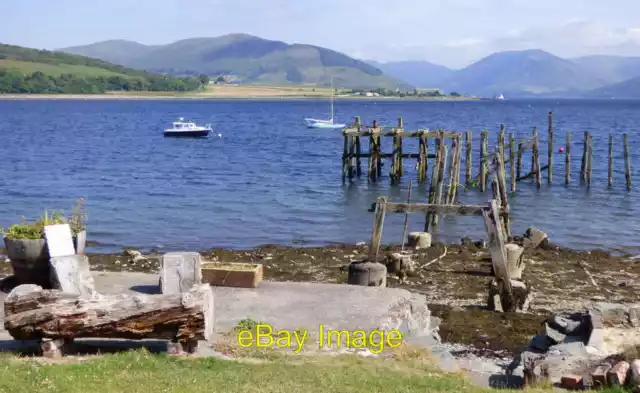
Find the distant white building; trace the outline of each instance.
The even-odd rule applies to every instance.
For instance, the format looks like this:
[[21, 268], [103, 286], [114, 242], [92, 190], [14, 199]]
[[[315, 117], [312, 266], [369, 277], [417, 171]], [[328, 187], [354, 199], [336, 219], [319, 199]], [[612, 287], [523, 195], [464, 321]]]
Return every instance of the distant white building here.
[[374, 93], [370, 92], [366, 92], [365, 95], [367, 97], [373, 97], [374, 95]]

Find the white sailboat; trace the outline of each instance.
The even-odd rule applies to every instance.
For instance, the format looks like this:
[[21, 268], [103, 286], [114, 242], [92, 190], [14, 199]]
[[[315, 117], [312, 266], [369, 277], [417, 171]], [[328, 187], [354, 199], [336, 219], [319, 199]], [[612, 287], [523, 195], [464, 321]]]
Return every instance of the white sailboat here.
[[323, 120], [308, 118], [304, 119], [307, 124], [307, 128], [326, 129], [336, 129], [345, 128], [347, 124], [335, 123], [334, 120], [334, 99], [333, 78], [331, 78], [331, 94], [330, 98], [331, 106], [331, 118], [328, 120]]

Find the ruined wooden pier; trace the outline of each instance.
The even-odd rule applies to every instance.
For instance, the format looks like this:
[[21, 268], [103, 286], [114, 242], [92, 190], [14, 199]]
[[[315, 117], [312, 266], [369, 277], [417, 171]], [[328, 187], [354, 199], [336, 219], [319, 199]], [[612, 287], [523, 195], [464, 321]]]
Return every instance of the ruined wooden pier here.
[[[536, 127], [532, 129], [531, 136], [516, 140], [513, 132], [506, 133], [505, 125], [500, 125], [494, 153], [489, 153], [489, 131], [481, 131], [479, 140], [480, 152], [478, 173], [474, 176], [473, 171], [472, 131], [460, 132], [454, 131], [421, 129], [412, 131], [405, 130], [403, 120], [399, 118], [395, 127], [380, 127], [374, 119], [371, 126], [363, 125], [359, 117], [355, 117], [355, 122], [343, 131], [344, 144], [342, 159], [342, 182], [362, 176], [361, 159], [367, 159], [367, 173], [369, 181], [374, 182], [379, 181], [383, 175], [383, 159], [390, 159], [389, 180], [396, 185], [405, 174], [405, 159], [416, 159], [415, 167], [418, 183], [426, 184], [430, 166], [432, 170], [430, 185], [430, 203], [440, 203], [444, 182], [448, 181], [444, 203], [452, 203], [456, 200], [457, 191], [461, 183], [460, 175], [464, 155], [465, 184], [467, 188], [477, 187], [484, 192], [487, 188], [489, 167], [493, 154], [498, 154], [504, 166], [509, 166], [509, 191], [515, 193], [517, 183], [529, 179], [539, 188], [542, 184], [545, 171], [547, 184], [553, 184], [555, 133], [552, 112], [548, 113], [546, 163], [541, 163], [541, 136]], [[584, 131], [583, 149], [579, 180], [589, 188], [592, 184], [594, 151], [592, 133]], [[571, 185], [571, 172], [572, 136], [571, 132], [566, 132], [565, 145], [559, 152], [564, 154], [564, 185]], [[627, 190], [631, 190], [631, 168], [627, 133], [623, 133], [625, 186]], [[609, 134], [608, 165], [608, 188], [613, 187], [613, 152], [614, 136]], [[408, 137], [418, 139], [418, 151], [414, 153], [405, 152], [403, 144]], [[526, 152], [531, 157], [530, 168], [525, 174], [523, 171], [523, 158]], [[385, 138], [392, 139], [391, 152], [385, 153], [382, 146]], [[363, 152], [361, 137], [368, 137], [369, 145], [368, 151]], [[429, 146], [433, 146], [432, 153]]]

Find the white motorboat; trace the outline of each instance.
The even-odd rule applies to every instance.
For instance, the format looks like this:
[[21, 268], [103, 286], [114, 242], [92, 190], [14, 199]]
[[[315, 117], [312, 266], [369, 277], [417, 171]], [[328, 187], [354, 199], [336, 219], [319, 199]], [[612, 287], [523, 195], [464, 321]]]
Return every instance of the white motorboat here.
[[204, 126], [197, 126], [195, 122], [189, 121], [185, 121], [184, 118], [179, 118], [179, 120], [173, 123], [173, 127], [169, 129], [164, 129], [164, 136], [169, 137], [207, 137], [212, 130], [210, 123]]

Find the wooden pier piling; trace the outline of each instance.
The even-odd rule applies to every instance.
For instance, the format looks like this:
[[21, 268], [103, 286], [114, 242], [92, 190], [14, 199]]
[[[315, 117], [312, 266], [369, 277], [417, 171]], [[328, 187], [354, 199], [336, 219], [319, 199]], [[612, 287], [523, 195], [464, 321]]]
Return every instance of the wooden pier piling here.
[[625, 169], [626, 187], [628, 191], [630, 191], [632, 186], [631, 181], [631, 172], [630, 161], [628, 141], [628, 134], [624, 132], [623, 137], [624, 153], [625, 165]]
[[553, 168], [553, 158], [554, 140], [553, 117], [553, 113], [549, 111], [548, 118], [548, 169], [547, 167], [548, 175], [548, 184], [552, 184]]
[[613, 135], [609, 134], [608, 147], [608, 187], [611, 188], [613, 183]]
[[565, 146], [565, 185], [569, 185], [570, 184], [571, 174], [571, 132], [566, 132]]
[[[505, 125], [501, 124], [497, 139], [489, 150], [489, 131], [480, 131], [480, 154], [477, 166], [473, 167], [472, 156], [473, 135], [472, 131], [458, 132], [423, 129], [407, 132], [402, 118], [398, 118], [396, 127], [380, 126], [374, 119], [370, 126], [362, 123], [360, 117], [355, 117], [355, 121], [343, 131], [342, 181], [353, 181], [363, 173], [361, 160], [367, 158], [368, 180], [374, 183], [382, 178], [382, 159], [390, 160], [388, 174], [393, 187], [401, 182], [405, 169], [414, 171], [417, 178], [417, 184], [429, 184], [429, 203], [441, 203], [446, 205], [457, 203], [458, 192], [461, 182], [463, 159], [465, 164], [464, 172], [467, 191], [476, 185], [483, 192], [494, 185], [488, 182], [490, 173], [494, 170], [493, 157], [499, 157], [501, 164], [501, 179], [509, 183], [509, 192], [514, 193], [518, 187], [517, 182], [531, 178], [536, 187], [542, 187], [542, 171], [547, 170], [548, 183], [553, 184], [553, 151], [555, 144], [555, 128], [553, 122], [553, 113], [549, 112], [548, 120], [547, 161], [544, 166], [540, 161], [541, 147], [541, 137], [537, 127], [533, 127], [531, 136], [518, 139], [513, 131], [507, 134]], [[592, 132], [585, 131], [579, 181], [591, 187], [593, 178], [593, 160], [605, 159], [604, 155], [595, 157]], [[572, 132], [566, 132], [564, 157], [565, 185], [571, 184], [572, 146]], [[607, 157], [607, 188], [614, 189], [614, 141], [615, 135], [609, 135]], [[626, 189], [631, 190], [631, 167], [627, 133], [623, 133]], [[403, 147], [406, 138], [418, 138], [418, 152], [404, 152]], [[531, 150], [531, 171], [523, 171], [523, 157]], [[392, 151], [382, 152], [383, 140], [386, 136], [392, 139]], [[424, 225], [430, 229], [437, 226], [437, 217], [431, 216]], [[362, 136], [369, 139], [369, 151], [362, 148]], [[405, 168], [404, 159], [416, 160], [411, 169]], [[429, 139], [435, 140], [435, 148], [429, 153]], [[498, 195], [496, 201], [504, 196]], [[604, 169], [604, 165], [595, 167]]]

